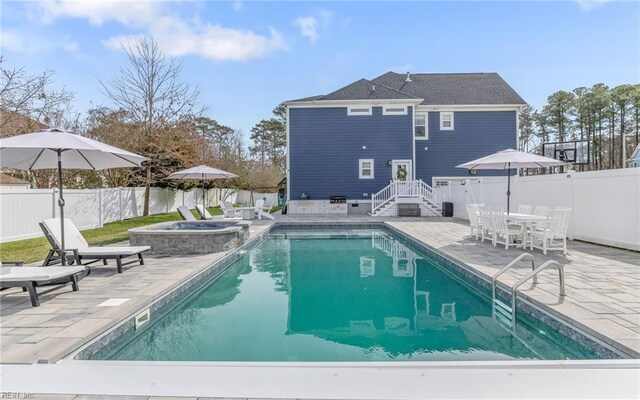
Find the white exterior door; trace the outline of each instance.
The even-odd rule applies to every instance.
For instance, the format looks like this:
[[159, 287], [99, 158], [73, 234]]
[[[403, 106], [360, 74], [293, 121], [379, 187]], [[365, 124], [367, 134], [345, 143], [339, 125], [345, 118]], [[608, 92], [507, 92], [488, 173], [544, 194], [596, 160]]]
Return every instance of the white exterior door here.
[[408, 181], [413, 179], [412, 174], [412, 160], [392, 160], [392, 175], [391, 179], [393, 180]]
[[398, 182], [397, 191], [398, 189], [398, 195], [409, 195], [411, 189], [409, 184], [405, 185], [401, 183], [404, 182], [413, 180], [412, 171], [412, 160], [392, 160], [392, 180]]

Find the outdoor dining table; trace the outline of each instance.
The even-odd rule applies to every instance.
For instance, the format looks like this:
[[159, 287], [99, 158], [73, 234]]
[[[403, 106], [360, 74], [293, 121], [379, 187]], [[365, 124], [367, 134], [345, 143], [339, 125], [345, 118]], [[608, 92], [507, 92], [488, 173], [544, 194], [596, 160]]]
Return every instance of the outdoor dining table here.
[[527, 248], [527, 229], [529, 229], [531, 224], [538, 222], [545, 221], [546, 217], [545, 216], [526, 214], [513, 213], [507, 214], [505, 213], [506, 220], [510, 222], [514, 222], [520, 224], [524, 227], [525, 234], [523, 236], [523, 248]]
[[234, 209], [238, 211], [239, 211], [243, 220], [252, 220], [254, 217], [255, 211], [255, 207], [238, 207]]

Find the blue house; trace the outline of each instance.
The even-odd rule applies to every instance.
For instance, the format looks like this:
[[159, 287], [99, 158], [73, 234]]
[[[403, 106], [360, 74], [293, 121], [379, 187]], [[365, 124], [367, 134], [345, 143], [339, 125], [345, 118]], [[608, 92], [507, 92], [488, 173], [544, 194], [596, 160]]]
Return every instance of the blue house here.
[[[346, 196], [349, 212], [368, 212], [374, 215], [394, 215], [416, 207], [422, 209], [422, 215], [436, 214], [440, 212], [442, 196], [432, 189], [454, 179], [469, 177], [469, 171], [455, 168], [458, 164], [507, 148], [518, 148], [518, 112], [526, 103], [497, 73], [403, 74], [389, 72], [372, 80], [362, 79], [328, 94], [285, 102], [287, 109], [287, 194], [291, 212], [333, 212], [323, 205], [335, 196]], [[478, 171], [478, 175], [496, 175], [505, 173], [498, 171]]]

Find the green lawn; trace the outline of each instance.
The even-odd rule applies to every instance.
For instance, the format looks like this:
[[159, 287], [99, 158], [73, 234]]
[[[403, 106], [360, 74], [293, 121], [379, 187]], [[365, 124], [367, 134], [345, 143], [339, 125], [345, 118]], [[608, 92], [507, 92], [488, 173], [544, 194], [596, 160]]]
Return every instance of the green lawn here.
[[[105, 245], [128, 240], [128, 235], [127, 230], [133, 228], [163, 222], [182, 220], [177, 212], [163, 214], [157, 214], [149, 216], [129, 219], [105, 224], [102, 228], [91, 229], [82, 231], [83, 235], [89, 244], [96, 246]], [[50, 247], [46, 239], [42, 237], [0, 244], [0, 260], [5, 261], [21, 261], [28, 263], [39, 261], [44, 259]], [[208, 210], [213, 215], [221, 215], [223, 211], [218, 207], [213, 207]], [[192, 213], [198, 218], [197, 212], [192, 209]]]
[[[163, 222], [182, 220], [177, 212], [170, 212], [172, 213], [159, 214], [143, 217], [134, 218], [105, 224], [102, 228], [91, 229], [82, 231], [83, 235], [89, 244], [94, 246], [98, 246], [110, 244], [128, 240], [128, 229]], [[27, 239], [8, 243], [0, 244], [0, 261], [21, 261], [28, 263], [39, 261], [45, 258], [50, 247], [46, 239], [42, 236], [41, 238]], [[210, 215], [222, 215], [222, 211], [218, 206], [209, 208]], [[282, 208], [278, 206], [274, 206], [269, 212], [276, 212]], [[191, 211], [196, 218], [200, 218], [195, 209]]]

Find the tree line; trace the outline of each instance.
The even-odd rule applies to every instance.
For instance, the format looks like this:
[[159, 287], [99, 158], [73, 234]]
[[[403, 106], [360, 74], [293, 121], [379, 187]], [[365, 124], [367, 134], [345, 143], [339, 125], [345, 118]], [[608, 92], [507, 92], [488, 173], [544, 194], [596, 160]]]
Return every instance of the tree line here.
[[639, 143], [640, 125], [640, 84], [624, 84], [611, 88], [601, 82], [589, 87], [578, 87], [571, 91], [557, 91], [549, 96], [545, 105], [537, 109], [527, 105], [522, 109], [519, 116], [520, 140], [519, 147], [524, 151], [542, 154], [542, 144], [549, 142], [561, 142], [577, 140], [586, 141], [589, 145], [589, 163], [579, 168], [583, 170], [591, 170], [623, 168], [627, 159]]
[[[35, 75], [29, 74], [25, 68], [9, 68], [0, 57], [0, 136], [5, 137], [29, 132], [46, 127], [61, 127], [149, 158], [142, 168], [95, 171], [64, 171], [65, 186], [73, 188], [136, 186], [145, 186], [144, 214], [148, 215], [150, 187], [169, 187], [186, 190], [201, 185], [196, 181], [166, 180], [169, 174], [178, 170], [201, 164], [205, 164], [234, 173], [240, 177], [231, 180], [207, 182], [206, 187], [211, 188], [219, 186], [247, 189], [275, 188], [284, 174], [286, 146], [286, 109], [281, 105], [275, 109], [273, 118], [260, 121], [251, 129], [250, 144], [246, 143], [243, 131], [221, 124], [209, 116], [208, 107], [201, 102], [199, 88], [182, 81], [183, 65], [175, 59], [166, 56], [152, 38], [146, 37], [122, 47], [127, 61], [114, 76], [109, 78], [100, 77], [97, 82], [111, 106], [94, 106], [83, 115], [72, 112], [74, 95], [69, 89], [53, 89], [54, 71], [48, 71]], [[11, 171], [16, 175], [31, 182], [34, 188], [48, 188], [56, 186], [54, 171]]]

